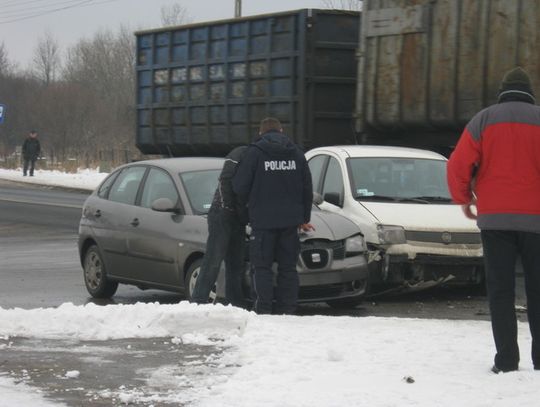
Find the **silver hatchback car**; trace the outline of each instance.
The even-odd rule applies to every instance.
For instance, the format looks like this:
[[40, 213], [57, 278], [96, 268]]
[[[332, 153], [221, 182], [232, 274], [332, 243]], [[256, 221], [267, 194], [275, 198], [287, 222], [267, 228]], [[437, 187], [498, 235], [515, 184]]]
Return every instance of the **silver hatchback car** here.
[[[79, 229], [79, 251], [86, 288], [92, 297], [108, 298], [114, 295], [119, 283], [136, 285], [142, 289], [154, 288], [183, 293], [189, 300], [200, 268], [208, 233], [206, 215], [210, 207], [224, 161], [220, 158], [173, 158], [136, 162], [124, 165], [114, 170], [88, 198], [84, 204]], [[325, 302], [336, 307], [354, 306], [359, 303], [366, 292], [368, 284], [366, 245], [358, 226], [343, 216], [323, 211], [314, 206], [311, 219], [316, 232], [301, 235], [301, 252], [297, 265], [300, 281], [299, 302]], [[251, 292], [249, 267], [246, 262], [245, 291], [248, 300]]]

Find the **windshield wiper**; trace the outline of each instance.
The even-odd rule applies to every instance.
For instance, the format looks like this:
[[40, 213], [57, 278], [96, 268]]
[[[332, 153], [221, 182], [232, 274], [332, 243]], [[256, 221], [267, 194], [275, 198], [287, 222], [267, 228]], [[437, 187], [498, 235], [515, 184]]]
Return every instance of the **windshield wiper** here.
[[390, 196], [378, 195], [373, 194], [375, 195], [359, 195], [355, 196], [355, 200], [375, 200], [390, 201], [395, 202], [399, 199], [398, 198]]
[[399, 202], [411, 202], [424, 204], [428, 204], [430, 203], [429, 200], [424, 197], [399, 197], [401, 198], [396, 198], [396, 201]]
[[416, 199], [433, 202], [450, 202], [452, 201], [451, 198], [447, 197], [437, 196], [417, 196], [419, 197], [414, 197], [409, 199]]

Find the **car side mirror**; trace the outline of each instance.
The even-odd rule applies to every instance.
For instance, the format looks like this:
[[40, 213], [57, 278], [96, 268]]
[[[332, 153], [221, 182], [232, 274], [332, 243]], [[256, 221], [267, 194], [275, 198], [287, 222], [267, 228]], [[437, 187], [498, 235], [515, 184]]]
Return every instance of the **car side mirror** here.
[[313, 192], [313, 201], [312, 199], [313, 204], [317, 205], [317, 206], [321, 205], [324, 201], [322, 195], [316, 192]]
[[180, 211], [178, 207], [168, 198], [159, 198], [152, 202], [151, 209], [155, 211], [162, 212], [169, 212], [180, 213]]
[[324, 193], [324, 201], [342, 208], [343, 205], [341, 199], [341, 195], [338, 193], [334, 192]]

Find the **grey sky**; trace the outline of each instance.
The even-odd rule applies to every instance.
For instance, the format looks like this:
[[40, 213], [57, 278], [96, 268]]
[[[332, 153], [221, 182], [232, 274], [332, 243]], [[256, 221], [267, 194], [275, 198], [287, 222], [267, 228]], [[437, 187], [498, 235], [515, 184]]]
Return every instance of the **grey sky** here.
[[[161, 6], [177, 3], [185, 6], [193, 22], [197, 22], [234, 17], [234, 0], [86, 0], [87, 4], [34, 18], [9, 23], [5, 23], [10, 16], [14, 16], [13, 12], [39, 6], [44, 7], [45, 1], [13, 0], [0, 0], [0, 43], [4, 43], [7, 50], [9, 59], [24, 68], [30, 63], [36, 45], [44, 32], [49, 31], [64, 50], [81, 38], [91, 36], [101, 28], [116, 30], [122, 24], [127, 25], [133, 30], [158, 27], [161, 23]], [[324, 0], [243, 0], [243, 15], [248, 15], [304, 8], [323, 8]], [[48, 0], [45, 10], [56, 5], [74, 4], [74, 1], [58, 0]]]

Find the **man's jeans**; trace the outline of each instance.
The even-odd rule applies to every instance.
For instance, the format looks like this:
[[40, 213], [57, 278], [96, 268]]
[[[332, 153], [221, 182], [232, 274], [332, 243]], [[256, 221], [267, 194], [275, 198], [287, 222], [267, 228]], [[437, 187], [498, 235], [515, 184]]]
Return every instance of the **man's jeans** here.
[[240, 223], [235, 213], [226, 209], [211, 209], [208, 215], [208, 236], [205, 254], [192, 296], [192, 301], [201, 304], [208, 303], [210, 293], [216, 282], [222, 261], [225, 261], [225, 294], [227, 303], [237, 306], [243, 306], [244, 300], [242, 286], [245, 270], [245, 225]]

